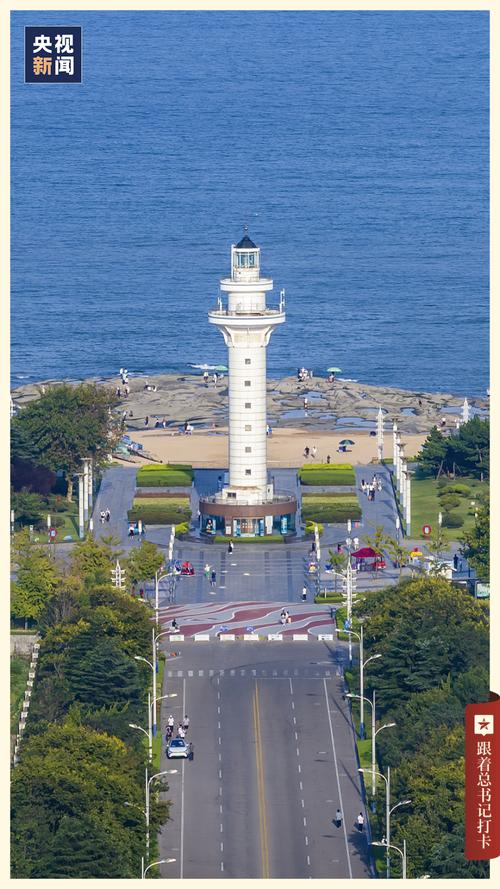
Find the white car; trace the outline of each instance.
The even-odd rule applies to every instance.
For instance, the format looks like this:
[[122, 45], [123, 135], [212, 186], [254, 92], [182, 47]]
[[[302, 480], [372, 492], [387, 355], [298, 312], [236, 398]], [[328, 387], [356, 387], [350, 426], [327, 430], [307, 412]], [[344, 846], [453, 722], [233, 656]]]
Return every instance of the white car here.
[[167, 747], [167, 758], [188, 758], [190, 754], [190, 750], [184, 739], [176, 737], [176, 738], [171, 739]]

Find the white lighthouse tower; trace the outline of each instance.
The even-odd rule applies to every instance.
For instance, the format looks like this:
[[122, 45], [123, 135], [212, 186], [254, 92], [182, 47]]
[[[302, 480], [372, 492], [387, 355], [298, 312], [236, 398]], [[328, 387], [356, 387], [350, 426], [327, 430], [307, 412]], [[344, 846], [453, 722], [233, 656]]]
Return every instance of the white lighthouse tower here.
[[209, 321], [221, 330], [228, 349], [229, 387], [229, 484], [213, 497], [201, 501], [202, 530], [242, 536], [276, 533], [287, 533], [295, 527], [296, 500], [292, 497], [275, 495], [272, 482], [267, 478], [266, 443], [266, 349], [274, 329], [285, 321], [284, 298], [280, 297], [279, 308], [267, 308], [265, 293], [273, 289], [273, 280], [260, 274], [260, 250], [249, 237], [245, 227], [245, 234], [238, 244], [231, 246], [231, 276], [220, 279], [221, 294], [228, 294], [226, 307], [220, 295], [217, 308], [209, 312]]

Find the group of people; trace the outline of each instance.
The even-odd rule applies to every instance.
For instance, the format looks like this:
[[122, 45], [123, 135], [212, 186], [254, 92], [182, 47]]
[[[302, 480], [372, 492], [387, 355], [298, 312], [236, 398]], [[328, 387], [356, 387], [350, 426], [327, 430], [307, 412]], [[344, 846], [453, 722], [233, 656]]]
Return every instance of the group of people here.
[[194, 431], [194, 427], [186, 420], [183, 425], [183, 433], [187, 435], [191, 435]]
[[[359, 832], [363, 831], [365, 820], [363, 814], [360, 812], [356, 819], [355, 823], [357, 828]], [[342, 824], [342, 818], [343, 818], [341, 810], [337, 808], [334, 821], [336, 827], [340, 828]]]
[[212, 588], [216, 588], [216, 583], [217, 577], [216, 572], [207, 562], [204, 567], [204, 574], [205, 578], [210, 580], [210, 585]]
[[292, 620], [290, 615], [287, 609], [282, 609], [280, 616], [280, 622], [282, 625], [291, 624]]
[[[313, 459], [315, 459], [317, 455], [317, 448], [318, 447], [314, 446], [310, 449], [309, 446], [305, 446], [303, 454], [304, 458], [309, 458], [309, 456]], [[330, 462], [330, 458], [328, 455], [327, 461], [328, 463]]]
[[374, 474], [370, 483], [369, 483], [362, 479], [361, 484], [361, 488], [362, 492], [366, 495], [369, 501], [374, 501], [376, 492], [380, 493], [382, 490], [382, 481], [380, 477]]
[[[215, 388], [217, 385], [218, 381], [223, 379], [223, 374], [221, 373], [214, 372], [212, 378]], [[206, 369], [203, 374], [203, 380], [206, 388], [208, 387], [209, 381], [209, 375]]]
[[303, 367], [297, 369], [297, 378], [299, 382], [304, 382], [308, 380], [313, 378], [313, 370], [308, 370]]
[[[130, 393], [130, 388], [127, 382], [124, 387], [124, 394], [126, 398]], [[119, 398], [123, 397], [122, 396], [122, 392], [121, 387], [117, 386], [115, 392], [116, 396]]]
[[[186, 714], [183, 719], [179, 723], [176, 732], [176, 737], [183, 739], [185, 739], [190, 723], [189, 717]], [[170, 714], [167, 721], [166, 736], [167, 743], [174, 737], [175, 723], [174, 716]]]
[[100, 515], [100, 520], [101, 524], [103, 524], [110, 521], [110, 516], [111, 514], [109, 508], [105, 509], [107, 510], [101, 510]]

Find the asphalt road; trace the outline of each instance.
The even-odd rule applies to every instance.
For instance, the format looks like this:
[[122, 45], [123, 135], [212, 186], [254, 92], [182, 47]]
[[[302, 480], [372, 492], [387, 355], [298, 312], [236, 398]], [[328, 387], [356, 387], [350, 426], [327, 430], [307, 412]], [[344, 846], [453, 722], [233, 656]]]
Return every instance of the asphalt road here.
[[[162, 759], [161, 768], [177, 770], [168, 777], [170, 788], [166, 795], [172, 802], [171, 818], [160, 834], [160, 857], [177, 859], [161, 868], [163, 878], [370, 878], [367, 838], [354, 828], [356, 816], [364, 809], [348, 705], [342, 700], [344, 647], [316, 642], [292, 643], [192, 643], [180, 645], [180, 657], [168, 658], [163, 693], [177, 694], [162, 710], [163, 731], [170, 711], [178, 721], [187, 712], [191, 721], [189, 734], [194, 746], [194, 761]], [[337, 829], [332, 821], [338, 806], [344, 814], [343, 826]]]

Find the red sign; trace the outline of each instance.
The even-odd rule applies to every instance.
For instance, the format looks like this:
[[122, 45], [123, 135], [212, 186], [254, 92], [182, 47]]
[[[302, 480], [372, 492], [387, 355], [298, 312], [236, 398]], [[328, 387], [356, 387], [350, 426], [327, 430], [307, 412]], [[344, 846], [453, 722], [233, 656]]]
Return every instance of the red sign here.
[[49, 534], [50, 536], [50, 538], [55, 538], [57, 535], [57, 530], [54, 528], [50, 528]]
[[500, 697], [490, 691], [490, 702], [466, 705], [465, 720], [465, 746], [466, 754], [465, 771], [466, 775], [465, 788], [465, 855], [468, 860], [481, 860], [492, 859], [500, 855]]
[[432, 529], [430, 525], [426, 524], [422, 527], [422, 530], [423, 534], [427, 536], [431, 534]]

